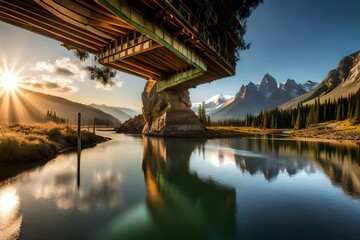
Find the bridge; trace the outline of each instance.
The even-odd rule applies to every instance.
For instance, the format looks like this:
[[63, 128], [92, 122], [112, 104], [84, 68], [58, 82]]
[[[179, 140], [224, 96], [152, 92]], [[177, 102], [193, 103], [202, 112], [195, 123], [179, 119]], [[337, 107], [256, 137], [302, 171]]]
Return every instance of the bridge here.
[[[134, 1], [104, 0], [87, 1], [83, 0], [0, 0], [0, 20], [13, 25], [45, 36], [61, 42], [69, 50], [76, 49], [96, 55], [100, 64], [146, 79], [147, 83], [142, 98], [144, 106], [143, 111], [146, 124], [144, 133], [162, 134], [171, 126], [171, 132], [203, 131], [204, 129], [194, 115], [189, 112], [191, 107], [188, 90], [200, 84], [206, 83], [235, 74], [235, 64], [236, 60], [234, 50], [238, 45], [233, 32], [223, 32], [215, 15], [205, 21], [204, 16], [199, 10], [199, 2], [194, 0], [138, 0]], [[221, 0], [215, 7], [224, 7]]]

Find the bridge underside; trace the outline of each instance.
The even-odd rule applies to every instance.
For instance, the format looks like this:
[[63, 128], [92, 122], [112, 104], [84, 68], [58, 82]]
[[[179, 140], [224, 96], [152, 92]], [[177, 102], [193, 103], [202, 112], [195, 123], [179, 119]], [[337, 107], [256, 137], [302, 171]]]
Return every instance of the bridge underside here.
[[[147, 126], [146, 133], [162, 133], [167, 124], [166, 118], [178, 119], [176, 113], [180, 111], [182, 115], [194, 119], [190, 109], [190, 103], [188, 89], [221, 78], [234, 75], [235, 63], [225, 59], [219, 48], [219, 44], [204, 38], [199, 32], [198, 23], [187, 15], [188, 19], [167, 0], [141, 0], [135, 1], [101, 0], [90, 1], [82, 0], [0, 0], [0, 20], [62, 42], [67, 49], [78, 49], [96, 55], [100, 64], [111, 67], [120, 71], [132, 74], [148, 80], [142, 98], [145, 107], [143, 111], [147, 119]], [[184, 127], [188, 123], [184, 122], [177, 124], [179, 131], [187, 131], [203, 129], [198, 122], [194, 128]], [[183, 114], [186, 109], [187, 114]]]
[[221, 78], [234, 75], [234, 66], [224, 60], [216, 50], [199, 36], [194, 27], [189, 25], [172, 5], [162, 0], [149, 1], [145, 0], [140, 0], [131, 6], [125, 4], [117, 0], [99, 0], [95, 1], [75, 0], [0, 0], [0, 20], [62, 42], [69, 49], [80, 49], [98, 56], [100, 63], [142, 78], [159, 81], [158, 91], [169, 89], [186, 89]]

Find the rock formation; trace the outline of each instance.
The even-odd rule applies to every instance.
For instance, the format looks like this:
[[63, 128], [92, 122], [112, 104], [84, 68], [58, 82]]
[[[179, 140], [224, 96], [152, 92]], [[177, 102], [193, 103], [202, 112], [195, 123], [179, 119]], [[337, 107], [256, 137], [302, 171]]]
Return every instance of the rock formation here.
[[145, 123], [143, 133], [150, 135], [169, 136], [190, 135], [203, 133], [206, 129], [195, 114], [191, 109], [191, 104], [188, 90], [165, 90], [159, 93], [157, 91], [157, 85], [156, 81], [148, 80], [145, 86], [145, 88], [142, 94], [143, 112]]

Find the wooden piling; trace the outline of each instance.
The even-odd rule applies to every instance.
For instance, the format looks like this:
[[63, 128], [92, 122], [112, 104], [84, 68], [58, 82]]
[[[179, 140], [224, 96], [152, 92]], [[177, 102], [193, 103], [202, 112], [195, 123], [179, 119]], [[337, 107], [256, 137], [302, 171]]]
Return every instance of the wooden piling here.
[[94, 118], [93, 129], [93, 133], [95, 136], [95, 130], [96, 118]]

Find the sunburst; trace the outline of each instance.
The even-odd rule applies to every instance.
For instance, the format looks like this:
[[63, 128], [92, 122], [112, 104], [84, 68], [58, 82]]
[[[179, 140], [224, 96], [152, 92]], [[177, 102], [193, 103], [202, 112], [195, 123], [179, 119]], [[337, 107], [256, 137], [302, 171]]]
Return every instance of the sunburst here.
[[18, 85], [18, 74], [19, 74], [21, 70], [15, 71], [15, 65], [10, 68], [8, 68], [8, 66], [6, 62], [5, 61], [4, 67], [1, 67], [0, 65], [0, 88], [2, 88], [7, 91], [12, 91], [17, 89]]

